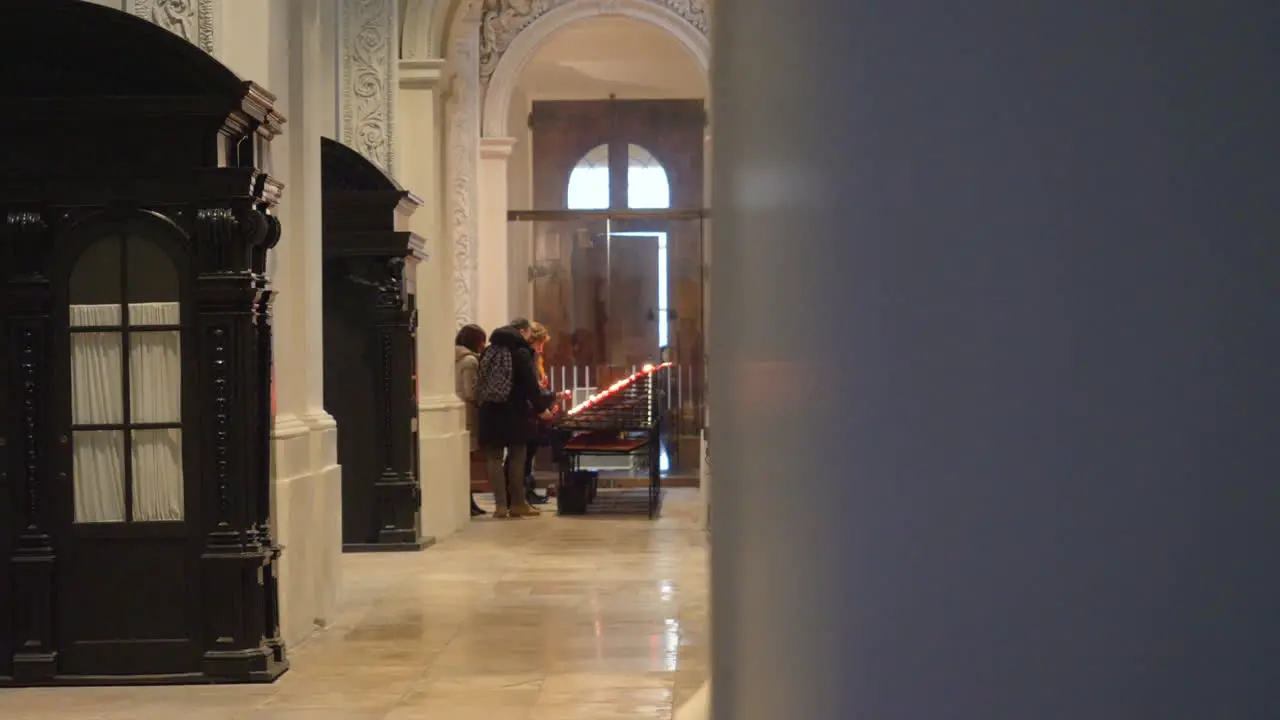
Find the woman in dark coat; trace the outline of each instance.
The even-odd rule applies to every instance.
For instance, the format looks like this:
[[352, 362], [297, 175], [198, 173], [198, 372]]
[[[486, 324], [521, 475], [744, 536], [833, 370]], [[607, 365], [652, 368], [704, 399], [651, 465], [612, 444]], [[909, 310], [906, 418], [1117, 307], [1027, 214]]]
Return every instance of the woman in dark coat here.
[[[534, 351], [529, 342], [531, 324], [527, 319], [519, 318], [492, 332], [486, 354], [500, 348], [508, 350], [511, 356], [511, 387], [506, 399], [500, 402], [481, 402], [479, 409], [479, 427], [480, 443], [485, 453], [490, 483], [493, 487], [497, 506], [495, 517], [535, 516], [541, 513], [526, 502], [523, 471], [528, 443], [536, 436], [538, 416], [548, 410], [555, 398], [543, 395], [538, 379]], [[479, 385], [486, 386], [486, 363], [483, 355], [480, 362], [481, 374]]]

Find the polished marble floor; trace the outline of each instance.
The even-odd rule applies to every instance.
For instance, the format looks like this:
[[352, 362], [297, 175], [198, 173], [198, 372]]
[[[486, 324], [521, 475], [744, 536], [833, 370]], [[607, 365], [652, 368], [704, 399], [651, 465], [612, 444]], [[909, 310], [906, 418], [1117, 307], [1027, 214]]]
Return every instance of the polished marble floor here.
[[334, 624], [291, 652], [292, 670], [271, 686], [0, 690], [0, 720], [630, 720], [670, 720], [674, 708], [697, 691], [708, 673], [706, 538], [695, 524], [696, 490], [670, 489], [659, 521], [630, 517], [559, 518], [550, 513], [530, 520], [475, 520], [467, 531], [419, 554], [345, 555], [345, 609]]

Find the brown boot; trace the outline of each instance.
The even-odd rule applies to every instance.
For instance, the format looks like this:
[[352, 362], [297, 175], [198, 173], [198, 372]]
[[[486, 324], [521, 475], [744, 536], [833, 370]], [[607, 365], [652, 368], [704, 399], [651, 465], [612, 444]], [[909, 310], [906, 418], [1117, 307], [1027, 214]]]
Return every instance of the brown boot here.
[[491, 515], [495, 519], [504, 519], [508, 518], [512, 516], [511, 512], [505, 508], [496, 508]]
[[541, 515], [541, 511], [533, 507], [526, 502], [513, 506], [510, 510], [511, 517], [535, 517]]

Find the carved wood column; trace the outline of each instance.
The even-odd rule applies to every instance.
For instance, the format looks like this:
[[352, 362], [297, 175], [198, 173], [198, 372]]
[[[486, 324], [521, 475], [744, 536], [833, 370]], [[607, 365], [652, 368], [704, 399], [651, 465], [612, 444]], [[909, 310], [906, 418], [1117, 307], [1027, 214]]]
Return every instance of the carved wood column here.
[[196, 212], [192, 235], [201, 251], [196, 296], [200, 361], [205, 373], [206, 458], [204, 467], [207, 540], [201, 559], [203, 586], [210, 589], [206, 601], [204, 671], [210, 677], [246, 678], [268, 673], [271, 665], [284, 662], [284, 648], [280, 637], [275, 560], [281, 552], [271, 535], [268, 473], [269, 371], [271, 337], [270, 292], [265, 275], [265, 251], [280, 239], [280, 223], [262, 211], [275, 202], [280, 189], [273, 182], [259, 182], [265, 197], [201, 208]]
[[416, 461], [418, 454], [415, 446], [418, 435], [402, 432], [403, 427], [412, 427], [417, 410], [413, 397], [414, 366], [414, 308], [409, 303], [417, 299], [405, 293], [405, 274], [416, 272], [417, 257], [409, 267], [401, 256], [380, 263], [379, 290], [372, 318], [377, 328], [381, 380], [378, 391], [378, 402], [382, 409], [382, 425], [377, 432], [382, 469], [374, 486], [379, 530], [378, 543], [386, 547], [423, 548], [416, 525], [421, 499]]
[[14, 483], [10, 486], [0, 484], [0, 492], [9, 491], [15, 535], [11, 558], [13, 625], [12, 675], [17, 681], [26, 682], [50, 679], [55, 675], [57, 654], [53, 629], [53, 614], [56, 555], [51, 536], [53, 485], [55, 480], [54, 445], [68, 438], [54, 438], [51, 420], [51, 386], [54, 381], [51, 324], [52, 293], [46, 262], [50, 231], [42, 214], [35, 208], [9, 208], [0, 235], [0, 246], [14, 258], [7, 289], [8, 301], [5, 323], [5, 345], [17, 349], [9, 395], [12, 401], [10, 422], [0, 424], [15, 429], [16, 436], [2, 440]]

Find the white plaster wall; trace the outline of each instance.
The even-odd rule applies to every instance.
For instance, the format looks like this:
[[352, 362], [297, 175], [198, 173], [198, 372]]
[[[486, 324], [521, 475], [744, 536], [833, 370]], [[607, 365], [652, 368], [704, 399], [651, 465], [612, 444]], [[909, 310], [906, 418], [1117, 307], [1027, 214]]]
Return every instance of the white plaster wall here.
[[273, 438], [273, 515], [276, 537], [285, 548], [280, 565], [282, 635], [287, 643], [297, 643], [318, 626], [325, 626], [336, 613], [341, 589], [341, 471], [336, 462], [336, 426], [323, 408], [319, 137], [334, 134], [336, 83], [334, 75], [334, 0], [279, 0], [268, 3], [230, 2], [220, 4], [222, 31], [217, 48], [220, 59], [243, 77], [257, 81], [277, 96], [277, 107], [287, 120], [283, 135], [272, 143], [269, 170], [287, 186], [278, 211], [284, 235], [272, 258], [273, 280], [278, 293], [274, 312], [277, 414]]
[[396, 99], [395, 174], [403, 186], [419, 194], [426, 204], [410, 218], [410, 229], [426, 238], [428, 259], [417, 266], [416, 299], [418, 309], [419, 463], [423, 502], [420, 519], [423, 533], [438, 540], [458, 532], [469, 524], [469, 468], [467, 457], [469, 440], [460, 403], [454, 394], [453, 339], [456, 332], [453, 303], [453, 251], [442, 213], [445, 189], [442, 183], [445, 73], [443, 60], [404, 60], [399, 67], [399, 91]]

